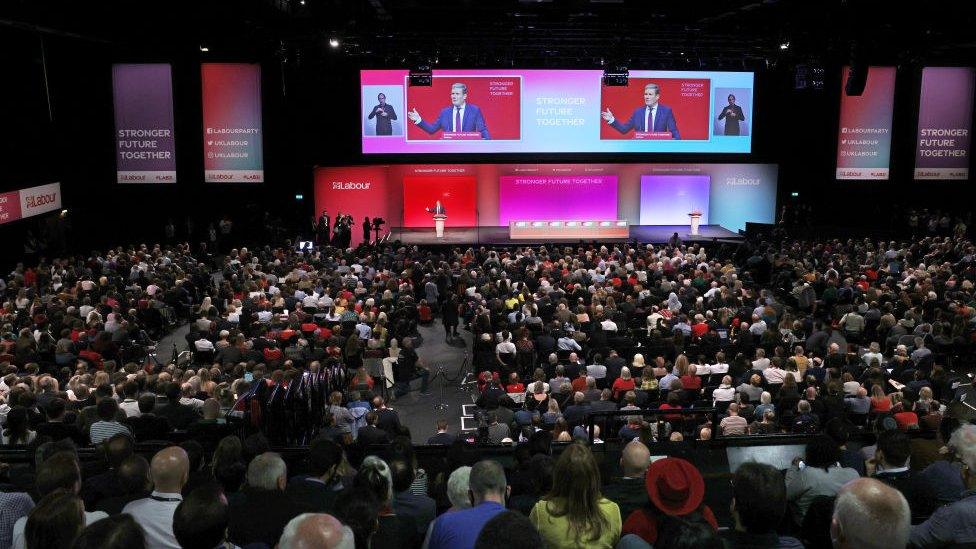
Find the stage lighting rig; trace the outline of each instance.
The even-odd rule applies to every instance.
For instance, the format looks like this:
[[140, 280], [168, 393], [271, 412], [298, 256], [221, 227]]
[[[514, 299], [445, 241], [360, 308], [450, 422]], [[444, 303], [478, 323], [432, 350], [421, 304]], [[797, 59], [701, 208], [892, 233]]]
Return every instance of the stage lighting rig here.
[[618, 65], [614, 65], [605, 69], [603, 73], [603, 86], [627, 86], [629, 81], [629, 71], [627, 67]]
[[411, 68], [409, 75], [409, 86], [428, 87], [432, 85], [432, 71], [429, 63], [424, 63]]

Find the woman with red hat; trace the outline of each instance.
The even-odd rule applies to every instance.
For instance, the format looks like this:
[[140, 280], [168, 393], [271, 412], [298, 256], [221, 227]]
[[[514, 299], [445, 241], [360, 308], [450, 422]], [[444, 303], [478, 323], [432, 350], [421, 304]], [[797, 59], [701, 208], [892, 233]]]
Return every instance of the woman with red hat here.
[[717, 520], [709, 507], [703, 503], [705, 485], [701, 474], [693, 464], [680, 458], [666, 458], [652, 462], [645, 475], [645, 484], [649, 500], [649, 507], [636, 510], [624, 521], [622, 535], [635, 534], [651, 545], [657, 541], [661, 521], [667, 516], [682, 517], [697, 515], [717, 531], [718, 527]]

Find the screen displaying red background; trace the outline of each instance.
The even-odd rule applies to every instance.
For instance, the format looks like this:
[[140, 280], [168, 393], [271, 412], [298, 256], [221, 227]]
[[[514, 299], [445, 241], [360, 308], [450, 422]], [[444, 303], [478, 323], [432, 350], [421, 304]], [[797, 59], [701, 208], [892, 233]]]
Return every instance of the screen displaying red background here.
[[446, 210], [447, 217], [445, 227], [474, 227], [478, 225], [476, 202], [476, 178], [472, 176], [409, 176], [403, 178], [403, 227], [434, 227], [433, 215], [425, 210], [434, 206], [439, 199]]
[[[631, 77], [626, 87], [602, 86], [600, 112], [609, 108], [617, 120], [624, 122], [630, 119], [635, 109], [644, 105], [643, 93], [645, 85], [655, 82], [660, 88], [660, 104], [671, 108], [682, 140], [707, 140], [709, 136], [710, 98], [710, 81], [706, 79], [638, 78]], [[634, 130], [622, 134], [600, 118], [600, 138], [604, 140], [629, 140], [634, 138]], [[682, 91], [682, 83], [696, 84], [694, 94]]]
[[[519, 140], [521, 135], [520, 129], [521, 77], [500, 75], [498, 76], [443, 76], [433, 77], [431, 87], [406, 87], [406, 111], [411, 111], [416, 108], [426, 122], [433, 123], [444, 108], [451, 106], [450, 96], [453, 83], [464, 83], [468, 89], [467, 102], [479, 108], [484, 118], [491, 140]], [[412, 140], [441, 140], [442, 131], [429, 134], [410, 121], [405, 112], [402, 118], [407, 121], [407, 139]], [[492, 95], [492, 81], [513, 82], [506, 90], [498, 90], [493, 93], [511, 93], [511, 95]]]
[[499, 225], [508, 225], [511, 221], [526, 220], [616, 220], [618, 215], [617, 200], [617, 177], [602, 175], [578, 175], [574, 176], [501, 176], [499, 182]]

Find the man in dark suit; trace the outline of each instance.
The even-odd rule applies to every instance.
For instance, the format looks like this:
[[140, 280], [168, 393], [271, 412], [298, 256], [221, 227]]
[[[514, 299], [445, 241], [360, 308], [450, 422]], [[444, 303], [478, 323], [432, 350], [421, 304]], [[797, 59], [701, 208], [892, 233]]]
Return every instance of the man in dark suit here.
[[357, 436], [357, 443], [364, 449], [372, 445], [382, 445], [390, 442], [390, 437], [388, 432], [378, 427], [377, 424], [379, 417], [379, 413], [372, 411], [365, 414], [367, 425], [359, 428]]
[[456, 436], [447, 432], [448, 426], [448, 421], [445, 419], [437, 419], [437, 433], [428, 439], [427, 444], [430, 445], [443, 445], [448, 446], [454, 443]]
[[440, 130], [447, 133], [476, 132], [481, 133], [481, 138], [487, 140], [491, 138], [481, 111], [477, 106], [467, 103], [467, 86], [462, 83], [454, 83], [451, 88], [451, 106], [443, 109], [433, 123], [426, 122], [415, 108], [408, 113], [409, 120], [428, 133], [433, 134]]
[[166, 438], [170, 430], [169, 422], [166, 418], [158, 416], [154, 412], [156, 404], [156, 395], [147, 393], [140, 396], [138, 400], [140, 415], [127, 418], [126, 422], [129, 426], [136, 440], [142, 442], [149, 440], [162, 440]]
[[229, 509], [228, 540], [238, 546], [261, 543], [270, 547], [276, 545], [286, 525], [291, 519], [308, 510], [296, 503], [285, 491], [287, 480], [287, 467], [279, 455], [271, 452], [265, 452], [252, 460], [248, 467], [246, 488], [229, 498]]
[[644, 105], [635, 109], [629, 121], [623, 122], [618, 121], [608, 107], [600, 116], [610, 125], [624, 135], [633, 129], [639, 132], [670, 132], [673, 139], [680, 140], [680, 134], [671, 107], [659, 104], [660, 90], [658, 84], [650, 83], [644, 87]]
[[602, 492], [606, 498], [616, 503], [620, 508], [621, 516], [629, 516], [631, 512], [648, 504], [645, 482], [645, 474], [650, 462], [650, 451], [639, 439], [634, 439], [624, 447], [619, 463], [621, 471], [621, 477], [613, 479], [603, 487]]
[[732, 94], [728, 94], [728, 105], [722, 108], [722, 112], [718, 118], [720, 120], [725, 119], [724, 135], [731, 136], [736, 136], [740, 135], [740, 122], [745, 120], [742, 108], [736, 104], [736, 97]]
[[199, 420], [200, 416], [195, 409], [180, 402], [181, 394], [181, 387], [179, 383], [175, 382], [171, 382], [167, 387], [165, 392], [167, 399], [167, 405], [157, 412], [158, 416], [166, 418], [173, 429], [185, 430], [193, 423]]
[[931, 505], [919, 500], [917, 493], [924, 493], [925, 490], [916, 490], [917, 481], [908, 465], [911, 449], [910, 437], [904, 432], [899, 430], [892, 430], [881, 433], [878, 437], [875, 457], [873, 461], [875, 470], [874, 477], [901, 492], [904, 496], [913, 512], [914, 518], [920, 520], [928, 517], [919, 516], [919, 509], [931, 509]]
[[315, 513], [332, 513], [335, 499], [338, 493], [336, 486], [338, 477], [338, 469], [342, 459], [342, 448], [334, 442], [325, 438], [315, 438], [309, 446], [309, 467], [310, 475], [293, 477], [289, 482], [285, 492], [295, 503]]
[[381, 93], [377, 97], [379, 104], [373, 108], [368, 117], [371, 120], [376, 118], [375, 129], [375, 134], [379, 136], [385, 136], [392, 135], [392, 121], [397, 119], [395, 111], [391, 105], [387, 103], [385, 94]]

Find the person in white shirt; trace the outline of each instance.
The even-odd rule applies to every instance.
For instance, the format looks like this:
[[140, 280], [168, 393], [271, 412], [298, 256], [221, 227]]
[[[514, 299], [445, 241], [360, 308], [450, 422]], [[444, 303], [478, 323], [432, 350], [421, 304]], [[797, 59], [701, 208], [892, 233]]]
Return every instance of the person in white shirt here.
[[142, 416], [138, 406], [138, 384], [134, 381], [126, 381], [123, 386], [123, 390], [124, 398], [118, 407], [125, 412], [127, 417], [137, 417]]
[[214, 351], [215, 349], [213, 344], [205, 335], [201, 334], [201, 337], [194, 342], [194, 347], [196, 351], [201, 352]]
[[714, 389], [712, 394], [713, 398], [713, 404], [720, 402], [730, 402], [734, 399], [736, 390], [732, 385], [732, 380], [731, 376], [724, 376], [720, 385]]
[[786, 375], [793, 375], [780, 367], [779, 360], [778, 358], [771, 363], [769, 367], [764, 370], [763, 374], [767, 382], [772, 385], [782, 385], [783, 382]]
[[157, 453], [153, 458], [151, 464], [151, 472], [155, 489], [148, 497], [131, 502], [123, 508], [122, 512], [129, 514], [143, 527], [146, 537], [147, 547], [154, 549], [180, 549], [180, 545], [176, 539], [173, 529], [173, 516], [182, 499], [181, 492], [188, 479], [189, 461], [186, 453], [180, 446], [171, 446]]
[[752, 366], [754, 370], [763, 371], [767, 369], [770, 364], [770, 360], [765, 357], [765, 352], [762, 348], [756, 349], [756, 359], [752, 362]]

